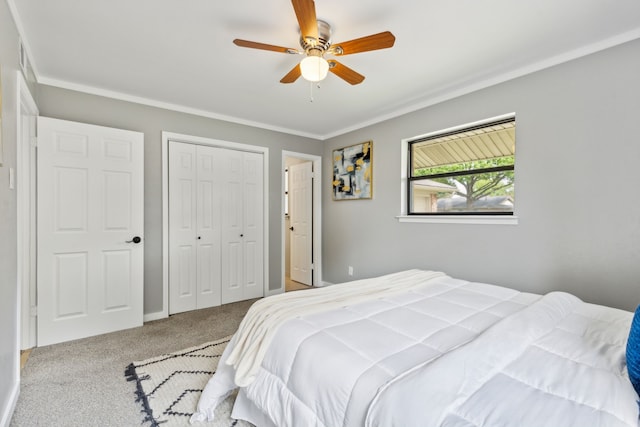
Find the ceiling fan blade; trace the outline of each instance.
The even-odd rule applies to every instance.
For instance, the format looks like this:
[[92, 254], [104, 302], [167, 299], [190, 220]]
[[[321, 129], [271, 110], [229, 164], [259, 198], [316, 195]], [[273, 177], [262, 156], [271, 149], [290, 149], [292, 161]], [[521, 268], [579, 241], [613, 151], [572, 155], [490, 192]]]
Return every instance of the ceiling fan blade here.
[[352, 69], [334, 60], [328, 60], [330, 66], [329, 71], [333, 73], [344, 80], [352, 85], [360, 84], [365, 78], [364, 76], [358, 73]]
[[390, 31], [386, 31], [380, 33], [352, 40], [340, 43], [333, 44], [329, 50], [329, 53], [336, 55], [345, 55], [369, 51], [393, 47], [395, 41], [395, 37]]
[[256, 42], [239, 39], [234, 39], [233, 43], [241, 47], [251, 48], [285, 53], [295, 54], [299, 53], [297, 50], [289, 48], [283, 47], [267, 44]]
[[291, 71], [280, 80], [281, 83], [285, 83], [286, 84], [295, 82], [301, 75], [301, 71], [298, 63]]
[[317, 41], [318, 39], [318, 25], [316, 15], [315, 3], [314, 0], [292, 0], [293, 7], [298, 21], [302, 37], [305, 38], [312, 38]]

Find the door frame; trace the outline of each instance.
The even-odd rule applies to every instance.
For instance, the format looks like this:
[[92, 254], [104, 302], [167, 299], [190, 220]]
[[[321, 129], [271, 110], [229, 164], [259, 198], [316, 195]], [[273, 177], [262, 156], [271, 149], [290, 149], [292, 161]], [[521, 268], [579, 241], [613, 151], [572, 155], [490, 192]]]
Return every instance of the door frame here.
[[[36, 128], [39, 111], [25, 78], [20, 71], [16, 71], [17, 103], [16, 127], [17, 131], [16, 145], [17, 217], [17, 267], [18, 291], [20, 298], [18, 311], [20, 331], [17, 335], [20, 341], [19, 346], [20, 350], [36, 347], [37, 343], [36, 292], [36, 224], [35, 219], [37, 190], [35, 186], [36, 151]], [[25, 135], [23, 131], [23, 119], [26, 115], [33, 122], [29, 124], [34, 135]]]
[[163, 226], [162, 237], [162, 278], [163, 294], [162, 311], [145, 314], [144, 318], [145, 322], [169, 317], [169, 221], [168, 217], [169, 207], [169, 187], [168, 146], [170, 140], [180, 142], [201, 145], [213, 146], [241, 151], [259, 153], [263, 155], [263, 192], [264, 216], [263, 220], [264, 240], [264, 268], [263, 273], [264, 297], [278, 292], [269, 289], [269, 202], [269, 147], [264, 147], [227, 141], [170, 132], [162, 131], [162, 222]]
[[323, 286], [322, 277], [322, 216], [321, 218], [322, 206], [321, 188], [322, 180], [321, 174], [322, 168], [322, 157], [309, 154], [282, 150], [281, 169], [281, 250], [281, 287], [278, 292], [284, 292], [285, 286], [285, 242], [286, 237], [285, 214], [285, 182], [286, 178], [285, 171], [286, 158], [296, 158], [313, 162], [313, 168], [312, 201], [313, 205], [312, 212], [312, 235], [313, 245], [312, 250], [313, 256], [312, 261], [313, 267], [312, 282], [312, 286]]

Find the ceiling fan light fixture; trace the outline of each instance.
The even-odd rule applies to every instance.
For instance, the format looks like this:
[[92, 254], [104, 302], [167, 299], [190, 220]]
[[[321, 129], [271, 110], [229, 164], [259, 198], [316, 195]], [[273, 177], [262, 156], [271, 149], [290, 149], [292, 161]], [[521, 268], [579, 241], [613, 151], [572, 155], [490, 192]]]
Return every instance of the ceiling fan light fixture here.
[[320, 56], [306, 56], [300, 63], [300, 69], [302, 77], [308, 81], [313, 82], [318, 82], [323, 80], [327, 75], [329, 69], [329, 65], [326, 59]]

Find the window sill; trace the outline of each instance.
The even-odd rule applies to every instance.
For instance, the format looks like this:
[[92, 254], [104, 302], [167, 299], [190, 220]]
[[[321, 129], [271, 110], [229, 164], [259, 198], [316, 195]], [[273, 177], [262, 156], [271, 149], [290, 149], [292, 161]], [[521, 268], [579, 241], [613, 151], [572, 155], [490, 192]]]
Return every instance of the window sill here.
[[400, 223], [425, 223], [448, 224], [477, 224], [500, 225], [518, 225], [518, 216], [491, 215], [479, 215], [475, 216], [471, 215], [464, 215], [458, 216], [454, 215], [448, 216], [414, 215], [400, 215], [396, 217]]

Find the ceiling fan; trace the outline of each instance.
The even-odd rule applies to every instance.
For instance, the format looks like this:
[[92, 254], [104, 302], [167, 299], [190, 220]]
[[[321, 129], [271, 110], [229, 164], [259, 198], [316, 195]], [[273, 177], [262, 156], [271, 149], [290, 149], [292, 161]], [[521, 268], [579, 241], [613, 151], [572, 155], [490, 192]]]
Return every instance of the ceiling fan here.
[[331, 27], [327, 22], [317, 19], [314, 0], [292, 0], [293, 7], [300, 27], [300, 43], [301, 49], [295, 49], [239, 39], [233, 41], [237, 46], [278, 52], [283, 53], [305, 55], [301, 62], [296, 66], [279, 81], [283, 83], [293, 83], [301, 76], [310, 82], [317, 82], [323, 80], [329, 71], [353, 85], [361, 83], [365, 77], [334, 59], [324, 59], [325, 55], [340, 56], [381, 49], [389, 48], [394, 45], [395, 37], [391, 32], [387, 31], [352, 40], [346, 42], [331, 44]]

